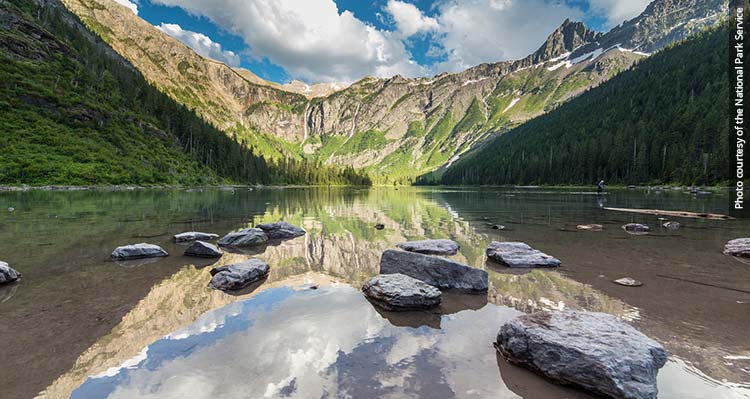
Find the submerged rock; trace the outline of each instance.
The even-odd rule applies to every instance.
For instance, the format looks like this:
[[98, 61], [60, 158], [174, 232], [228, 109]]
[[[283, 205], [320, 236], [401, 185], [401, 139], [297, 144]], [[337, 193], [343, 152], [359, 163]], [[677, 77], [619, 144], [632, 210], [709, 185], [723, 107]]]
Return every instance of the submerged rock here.
[[185, 250], [184, 255], [189, 256], [209, 258], [218, 258], [223, 255], [220, 249], [216, 246], [210, 243], [198, 240], [196, 241]]
[[629, 233], [644, 234], [650, 231], [650, 230], [649, 226], [643, 224], [635, 223], [629, 223], [622, 226], [622, 229]]
[[218, 267], [211, 270], [212, 278], [208, 287], [224, 291], [232, 291], [241, 289], [264, 278], [268, 275], [270, 268], [268, 264], [258, 259], [251, 259], [244, 262]]
[[577, 225], [577, 229], [581, 230], [592, 231], [602, 231], [604, 227], [600, 224], [583, 224], [581, 225]]
[[619, 279], [613, 280], [614, 283], [625, 286], [629, 286], [634, 287], [641, 286], [644, 284], [643, 283], [639, 281], [629, 277], [624, 277]]
[[739, 257], [750, 257], [750, 238], [739, 238], [728, 241], [725, 245], [723, 253], [727, 255]]
[[676, 230], [680, 228], [682, 226], [681, 225], [679, 222], [671, 221], [668, 222], [664, 223], [661, 225], [665, 228], [672, 230]]
[[399, 244], [396, 246], [410, 252], [414, 252], [423, 254], [444, 255], [455, 255], [460, 248], [459, 244], [453, 240], [443, 239], [437, 239], [433, 240], [412, 241]]
[[186, 232], [174, 235], [173, 238], [174, 242], [187, 242], [199, 240], [202, 241], [209, 241], [218, 238], [218, 234], [214, 234], [199, 232]]
[[497, 335], [496, 347], [510, 362], [524, 366], [561, 383], [575, 385], [598, 394], [615, 398], [642, 399], [655, 399], [658, 393], [656, 379], [658, 371], [667, 361], [667, 353], [661, 345], [610, 314], [569, 311], [546, 311], [520, 316], [504, 324]]
[[540, 251], [535, 249], [524, 243], [520, 242], [499, 242], [495, 241], [490, 244], [486, 250], [486, 254], [488, 258], [503, 265], [514, 268], [548, 268], [560, 266], [561, 262], [557, 259]]
[[403, 310], [426, 309], [434, 307], [440, 304], [441, 300], [441, 294], [440, 290], [420, 280], [398, 273], [393, 274], [382, 274], [374, 277], [367, 281], [362, 288], [363, 293], [373, 302], [377, 305], [388, 310]]
[[111, 258], [118, 260], [126, 260], [169, 256], [167, 252], [159, 246], [153, 244], [141, 243], [136, 244], [117, 247], [112, 253]]
[[432, 286], [443, 289], [455, 289], [470, 293], [485, 293], [488, 288], [488, 275], [486, 271], [470, 267], [448, 259], [411, 252], [396, 250], [387, 250], [381, 255], [380, 266], [380, 274], [387, 274], [400, 273], [422, 281]]
[[286, 222], [280, 221], [281, 222], [258, 224], [255, 227], [265, 232], [269, 239], [289, 239], [301, 236], [307, 233], [303, 229], [292, 225]]
[[261, 245], [268, 242], [269, 238], [265, 232], [257, 228], [248, 228], [235, 232], [229, 233], [218, 241], [218, 244], [222, 246], [232, 246], [237, 247]]
[[503, 225], [497, 224], [498, 225], [493, 225], [491, 228], [494, 230], [504, 230], [507, 228]]
[[6, 262], [0, 261], [0, 285], [16, 281], [21, 277], [21, 274], [14, 269]]

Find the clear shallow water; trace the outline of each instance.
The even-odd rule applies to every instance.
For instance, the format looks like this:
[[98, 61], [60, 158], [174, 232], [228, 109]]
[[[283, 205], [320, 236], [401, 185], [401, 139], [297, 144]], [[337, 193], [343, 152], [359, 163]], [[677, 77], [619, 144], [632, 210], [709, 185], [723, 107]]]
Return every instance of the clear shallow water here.
[[[750, 398], [750, 343], [745, 332], [750, 328], [750, 267], [720, 253], [725, 241], [750, 234], [748, 222], [678, 219], [685, 227], [677, 231], [659, 230], [657, 217], [601, 211], [596, 195], [556, 190], [399, 189], [300, 189], [243, 191], [35, 192], [0, 194], [0, 210], [13, 205], [15, 212], [0, 212], [0, 256], [24, 274], [21, 283], [0, 288], [0, 337], [7, 345], [1, 354], [3, 397], [141, 397], [250, 397], [277, 396], [318, 397], [327, 391], [332, 398], [351, 392], [354, 397], [468, 397], [581, 398], [587, 395], [550, 384], [497, 358], [491, 345], [500, 324], [520, 311], [568, 307], [609, 312], [622, 317], [666, 346], [672, 356], [658, 378], [661, 398]], [[364, 280], [377, 273], [380, 252], [406, 239], [455, 238], [463, 247], [456, 259], [490, 271], [491, 289], [487, 297], [449, 296], [439, 311], [395, 314], [375, 310], [356, 290]], [[282, 219], [304, 226], [309, 235], [249, 253], [225, 255], [217, 264], [227, 264], [254, 256], [267, 260], [273, 268], [268, 280], [253, 291], [234, 296], [207, 289], [209, 266], [181, 256], [184, 247], [170, 243], [171, 234], [191, 230], [222, 233], [264, 221]], [[484, 262], [483, 249], [490, 240], [522, 240], [561, 259], [564, 265], [558, 272], [540, 271], [516, 275]], [[724, 212], [727, 198], [716, 195], [695, 197], [681, 192], [616, 191], [599, 199], [607, 206]], [[142, 241], [163, 245], [172, 256], [153, 262], [118, 264], [107, 259], [114, 246]], [[630, 221], [650, 223], [653, 234], [631, 237], [618, 227]], [[610, 280], [628, 275], [644, 282], [644, 287], [630, 288], [613, 285]], [[578, 223], [604, 223], [604, 232], [573, 232]], [[316, 291], [294, 289], [310, 282], [322, 286]], [[508, 226], [506, 232], [489, 229], [495, 222]], [[371, 228], [376, 222], [387, 225], [383, 232]]]

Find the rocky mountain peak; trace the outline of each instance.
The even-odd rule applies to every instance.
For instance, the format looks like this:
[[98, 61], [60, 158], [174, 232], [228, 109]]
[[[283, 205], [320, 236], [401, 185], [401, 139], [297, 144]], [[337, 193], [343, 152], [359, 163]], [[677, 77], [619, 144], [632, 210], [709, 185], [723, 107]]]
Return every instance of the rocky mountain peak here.
[[532, 56], [534, 64], [550, 60], [572, 51], [579, 47], [595, 41], [603, 34], [589, 29], [583, 22], [574, 22], [566, 19], [554, 32], [553, 31], [542, 45]]

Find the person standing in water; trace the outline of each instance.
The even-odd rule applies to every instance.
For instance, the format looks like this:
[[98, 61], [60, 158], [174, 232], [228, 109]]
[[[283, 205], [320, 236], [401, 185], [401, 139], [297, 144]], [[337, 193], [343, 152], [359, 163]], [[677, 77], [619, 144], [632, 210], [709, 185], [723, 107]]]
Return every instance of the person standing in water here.
[[602, 193], [605, 185], [604, 180], [600, 180], [597, 186], [597, 193]]

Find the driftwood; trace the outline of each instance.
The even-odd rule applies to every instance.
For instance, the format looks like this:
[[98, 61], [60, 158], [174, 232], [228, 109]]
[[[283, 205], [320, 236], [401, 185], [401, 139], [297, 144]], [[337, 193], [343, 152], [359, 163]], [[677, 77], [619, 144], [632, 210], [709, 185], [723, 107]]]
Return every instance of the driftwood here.
[[689, 218], [694, 218], [718, 220], [725, 220], [734, 219], [733, 217], [721, 214], [705, 213], [701, 213], [682, 211], [655, 210], [649, 209], [615, 208], [605, 207], [601, 209], [612, 211], [635, 213], [661, 216], [665, 216]]

